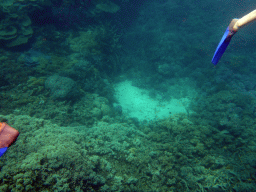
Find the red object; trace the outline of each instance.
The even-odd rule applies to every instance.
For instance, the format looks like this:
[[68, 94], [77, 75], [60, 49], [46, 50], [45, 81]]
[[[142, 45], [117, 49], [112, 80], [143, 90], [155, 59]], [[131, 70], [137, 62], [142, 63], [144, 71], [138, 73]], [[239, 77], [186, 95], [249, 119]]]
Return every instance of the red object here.
[[19, 135], [19, 132], [15, 129], [11, 127], [7, 124], [3, 122], [0, 122], [0, 148], [9, 147], [14, 141], [15, 143], [15, 141]]

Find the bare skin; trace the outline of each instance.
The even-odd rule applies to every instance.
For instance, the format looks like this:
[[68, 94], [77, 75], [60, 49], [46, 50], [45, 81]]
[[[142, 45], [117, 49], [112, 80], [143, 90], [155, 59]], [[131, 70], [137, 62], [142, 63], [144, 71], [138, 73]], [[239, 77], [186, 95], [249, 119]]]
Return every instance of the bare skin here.
[[239, 29], [255, 20], [256, 20], [256, 10], [253, 11], [239, 19], [233, 19], [230, 24], [229, 26], [231, 30], [234, 30], [232, 31], [237, 32]]

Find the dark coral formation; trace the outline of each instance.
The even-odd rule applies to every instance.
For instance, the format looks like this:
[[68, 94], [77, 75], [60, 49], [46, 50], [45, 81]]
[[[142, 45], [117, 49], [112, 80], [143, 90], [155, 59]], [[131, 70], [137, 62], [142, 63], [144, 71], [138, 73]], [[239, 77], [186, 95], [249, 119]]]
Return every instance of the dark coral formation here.
[[75, 94], [79, 99], [79, 91], [76, 85], [75, 81], [74, 81], [71, 79], [66, 77], [62, 77], [58, 75], [55, 75], [48, 77], [45, 82], [45, 85], [46, 89], [50, 89], [52, 99], [58, 99], [62, 100], [66, 99], [66, 100], [74, 98]]

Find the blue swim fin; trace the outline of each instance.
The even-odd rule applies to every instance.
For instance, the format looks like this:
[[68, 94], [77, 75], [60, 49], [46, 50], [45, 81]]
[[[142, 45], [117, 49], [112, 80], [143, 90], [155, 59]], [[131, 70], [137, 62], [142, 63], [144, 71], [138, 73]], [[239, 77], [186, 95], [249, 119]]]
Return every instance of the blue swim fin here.
[[3, 147], [5, 148], [1, 148], [0, 151], [0, 157], [7, 151], [8, 147]]
[[229, 27], [228, 27], [225, 32], [216, 50], [212, 59], [212, 63], [215, 65], [217, 65], [217, 64], [225, 51], [230, 42], [232, 36], [228, 36], [229, 32]]

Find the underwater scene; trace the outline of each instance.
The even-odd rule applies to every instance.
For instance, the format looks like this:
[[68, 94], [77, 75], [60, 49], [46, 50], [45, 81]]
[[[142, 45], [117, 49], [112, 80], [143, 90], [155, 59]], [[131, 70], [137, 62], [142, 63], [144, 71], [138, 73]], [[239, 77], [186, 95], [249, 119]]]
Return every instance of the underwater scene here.
[[120, 192], [256, 192], [256, 33], [256, 1], [224, 0], [41, 0], [0, 0], [0, 192]]

